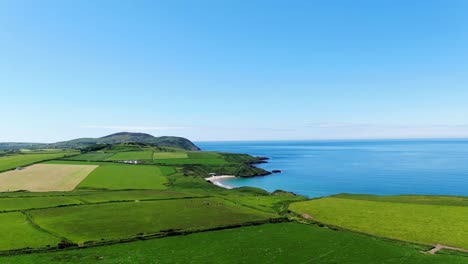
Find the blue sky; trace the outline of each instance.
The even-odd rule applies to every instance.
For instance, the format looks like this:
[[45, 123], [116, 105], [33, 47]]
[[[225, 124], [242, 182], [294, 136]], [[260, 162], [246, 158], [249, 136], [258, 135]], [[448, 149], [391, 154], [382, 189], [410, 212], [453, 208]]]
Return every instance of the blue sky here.
[[0, 90], [2, 109], [0, 141], [33, 141], [50, 142], [79, 137], [95, 137], [121, 131], [137, 131], [160, 135], [176, 135], [198, 140], [306, 139], [468, 137], [468, 1], [461, 0], [367, 1], [216, 1], [104, 1], [46, 1], [0, 0]]

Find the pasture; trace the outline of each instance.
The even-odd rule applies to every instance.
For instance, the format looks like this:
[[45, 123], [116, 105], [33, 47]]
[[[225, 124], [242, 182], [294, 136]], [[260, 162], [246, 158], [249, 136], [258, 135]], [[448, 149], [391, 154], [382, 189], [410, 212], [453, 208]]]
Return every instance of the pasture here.
[[103, 161], [113, 156], [116, 153], [97, 152], [93, 152], [91, 153], [87, 153], [71, 157], [65, 159], [71, 160], [86, 161]]
[[6, 192], [24, 190], [39, 192], [56, 191], [71, 191], [89, 174], [99, 166], [93, 165], [64, 165], [42, 164], [37, 164], [20, 170], [8, 171], [0, 174], [0, 192]]
[[74, 197], [56, 196], [49, 196], [43, 197], [37, 196], [39, 197], [18, 197], [12, 198], [8, 197], [6, 198], [0, 198], [0, 212], [5, 211], [20, 210], [36, 208], [40, 208], [53, 207], [63, 205], [78, 204], [82, 203], [81, 201], [73, 198]]
[[127, 264], [140, 263], [156, 263], [160, 264], [185, 263], [203, 264], [208, 263], [257, 263], [261, 264], [280, 263], [303, 263], [326, 264], [335, 263], [358, 264], [372, 264], [376, 263], [397, 264], [405, 263], [420, 264], [463, 264], [467, 262], [466, 258], [459, 256], [443, 255], [425, 255], [410, 247], [388, 242], [362, 235], [346, 232], [339, 232], [319, 227], [294, 223], [283, 223], [246, 227], [219, 231], [205, 232], [183, 236], [171, 237], [120, 244], [59, 252], [5, 257], [0, 257], [0, 262], [6, 264], [53, 264], [66, 262], [71, 264], [94, 263], [110, 264], [115, 263]]
[[153, 159], [184, 159], [188, 158], [188, 156], [186, 152], [154, 152], [153, 157]]
[[165, 185], [167, 182], [166, 174], [175, 171], [171, 168], [154, 166], [140, 165], [108, 164], [110, 165], [102, 165], [91, 173], [91, 174], [78, 185], [77, 189], [106, 189], [110, 190], [133, 189], [155, 189], [159, 190], [168, 189]]
[[86, 192], [82, 194], [77, 191], [78, 195], [69, 196], [70, 198], [77, 199], [84, 202], [89, 203], [96, 203], [112, 201], [124, 201], [147, 200], [170, 199], [174, 199], [188, 197], [198, 197], [203, 195], [182, 192], [178, 192], [167, 190], [121, 190], [119, 191], [98, 191]]
[[28, 248], [45, 248], [47, 245], [54, 246], [61, 240], [54, 236], [39, 230], [33, 227], [25, 215], [19, 212], [12, 212], [10, 213], [0, 213], [0, 232], [1, 236], [0, 243], [0, 250], [8, 250]]
[[404, 203], [384, 202], [329, 197], [314, 200], [295, 203], [290, 205], [290, 209], [295, 212], [301, 214], [308, 214], [315, 220], [324, 223], [352, 230], [394, 239], [418, 243], [432, 245], [439, 243], [445, 245], [464, 248], [468, 248], [468, 207], [462, 206], [453, 206]]
[[67, 238], [77, 243], [82, 243], [89, 241], [111, 240], [134, 237], [140, 234], [150, 234], [171, 229], [196, 230], [260, 220], [277, 217], [277, 215], [258, 211], [216, 198], [197, 198], [193, 199], [182, 199], [157, 201], [112, 203], [76, 206], [34, 210], [30, 212], [37, 224], [44, 228]]
[[407, 203], [418, 204], [441, 205], [467, 206], [468, 206], [468, 197], [450, 196], [440, 196], [418, 195], [408, 195], [386, 196], [369, 195], [359, 194], [339, 194], [332, 197], [340, 198], [361, 200], [374, 201], [384, 202]]
[[106, 160], [111, 161], [131, 160], [152, 160], [153, 158], [153, 151], [149, 150], [145, 150], [147, 151], [134, 151], [122, 152], [118, 152], [106, 159]]
[[39, 162], [52, 159], [61, 158], [65, 156], [70, 155], [76, 154], [79, 152], [63, 152], [59, 153], [51, 152], [53, 153], [35, 154], [22, 154], [12, 155], [0, 156], [0, 172], [16, 168], [17, 167], [30, 165]]
[[155, 159], [154, 162], [156, 164], [177, 165], [225, 165], [230, 164], [229, 162], [221, 158], [210, 158], [206, 159], [196, 158], [174, 158], [170, 159]]

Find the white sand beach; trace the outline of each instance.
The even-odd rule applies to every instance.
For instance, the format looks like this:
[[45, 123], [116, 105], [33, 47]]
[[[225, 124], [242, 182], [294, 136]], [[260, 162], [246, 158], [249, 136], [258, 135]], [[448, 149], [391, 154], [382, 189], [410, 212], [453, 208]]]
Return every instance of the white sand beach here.
[[230, 175], [222, 175], [218, 176], [212, 176], [208, 178], [205, 178], [206, 181], [209, 181], [215, 185], [216, 185], [223, 188], [228, 189], [233, 189], [233, 187], [226, 185], [221, 182], [221, 180], [226, 179], [232, 178], [236, 178], [236, 176]]

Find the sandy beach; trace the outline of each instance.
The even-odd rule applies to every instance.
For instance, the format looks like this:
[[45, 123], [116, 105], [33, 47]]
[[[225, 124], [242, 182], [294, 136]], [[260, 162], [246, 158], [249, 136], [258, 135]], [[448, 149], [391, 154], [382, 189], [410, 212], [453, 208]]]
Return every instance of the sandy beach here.
[[216, 185], [223, 188], [228, 189], [232, 189], [233, 187], [226, 185], [222, 184], [224, 183], [219, 182], [224, 179], [234, 178], [237, 176], [229, 175], [222, 175], [218, 176], [212, 176], [208, 178], [205, 178], [206, 181], [209, 181], [215, 185]]

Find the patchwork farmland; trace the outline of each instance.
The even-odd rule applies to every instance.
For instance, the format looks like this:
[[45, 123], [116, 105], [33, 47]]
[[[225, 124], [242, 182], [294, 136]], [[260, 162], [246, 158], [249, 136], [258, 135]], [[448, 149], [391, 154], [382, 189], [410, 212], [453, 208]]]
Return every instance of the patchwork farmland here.
[[[83, 153], [72, 151], [25, 159], [25, 154], [14, 155], [18, 160], [10, 157], [3, 165], [11, 170], [23, 163], [24, 168], [0, 173], [0, 233], [4, 235], [0, 242], [0, 263], [173, 263], [206, 263], [207, 258], [216, 263], [299, 263], [303, 262], [324, 263], [399, 263], [403, 259], [412, 263], [466, 263], [467, 257], [463, 251], [448, 250], [434, 255], [422, 254], [439, 242], [464, 247], [466, 199], [458, 197], [432, 197], [432, 200], [422, 196], [394, 197], [351, 196], [345, 195], [315, 200], [282, 191], [270, 193], [260, 189], [247, 187], [227, 190], [208, 183], [204, 178], [211, 173], [251, 176], [266, 174], [264, 170], [252, 166], [258, 159], [247, 155], [196, 151], [173, 148], [164, 148], [141, 144], [112, 144], [96, 150]], [[391, 225], [404, 228], [406, 222], [419, 230], [429, 230], [431, 240], [423, 236], [406, 237], [398, 236], [398, 228], [388, 229], [381, 223], [380, 229], [365, 229], [372, 222], [376, 223], [390, 215], [397, 216], [397, 211], [406, 213], [408, 218], [387, 220]], [[435, 228], [443, 223], [435, 221], [433, 231], [423, 220], [409, 213], [416, 210], [425, 218], [437, 219], [436, 211], [452, 215], [451, 227]], [[364, 208], [373, 215], [363, 217], [365, 212], [359, 212], [359, 208]], [[137, 161], [138, 164], [125, 164], [127, 160]], [[347, 210], [351, 202], [355, 212]], [[362, 248], [366, 248], [366, 254], [362, 254]], [[342, 221], [337, 223], [337, 214]], [[363, 235], [353, 231], [368, 233]]]

